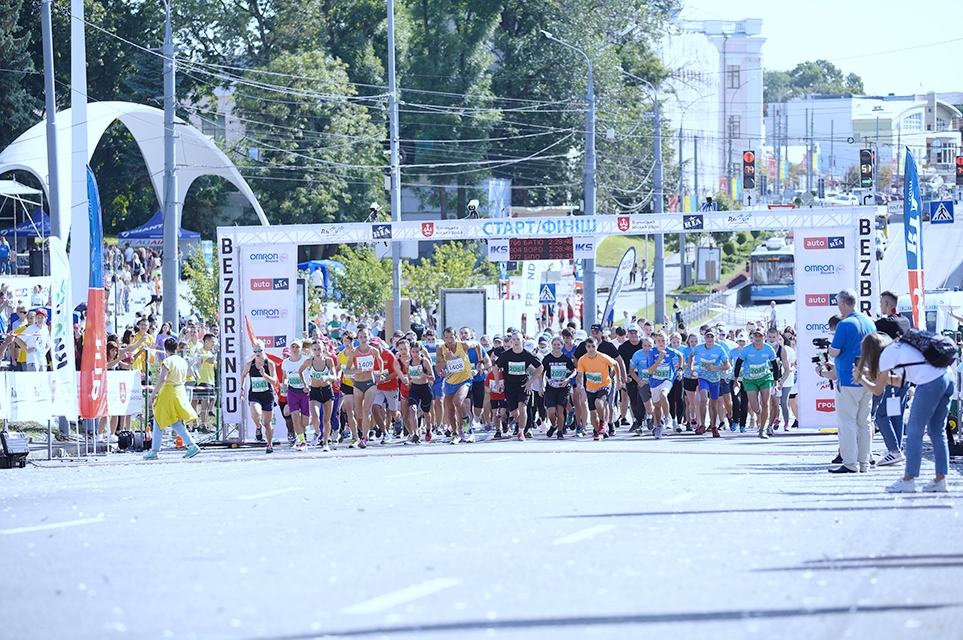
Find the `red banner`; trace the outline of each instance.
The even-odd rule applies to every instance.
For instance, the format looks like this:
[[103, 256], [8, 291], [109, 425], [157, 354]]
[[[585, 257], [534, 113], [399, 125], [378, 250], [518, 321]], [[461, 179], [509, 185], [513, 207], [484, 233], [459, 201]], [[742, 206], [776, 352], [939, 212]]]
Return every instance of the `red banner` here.
[[[283, 359], [277, 357], [265, 351], [264, 354], [266, 358], [274, 363], [276, 368], [276, 379], [277, 381], [274, 386], [276, 395], [280, 399], [280, 379], [281, 381], [280, 369]], [[245, 322], [247, 335], [250, 343], [253, 349], [256, 338], [249, 320], [245, 315]]]
[[103, 289], [88, 289], [88, 297], [80, 377], [80, 417], [85, 418], [100, 418], [108, 415], [106, 337], [105, 293]]

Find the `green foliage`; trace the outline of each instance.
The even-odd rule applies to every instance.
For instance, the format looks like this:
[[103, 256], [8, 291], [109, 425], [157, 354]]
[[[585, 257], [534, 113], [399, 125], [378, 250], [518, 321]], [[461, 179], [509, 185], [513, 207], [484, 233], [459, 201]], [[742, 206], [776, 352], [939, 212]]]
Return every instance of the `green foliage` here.
[[742, 231], [741, 231], [736, 234], [736, 240], [738, 244], [745, 244], [748, 239], [746, 232]]
[[779, 71], [764, 71], [764, 103], [783, 102], [796, 98], [803, 98], [815, 94], [829, 94], [834, 95], [845, 94], [862, 95], [864, 91], [863, 82], [859, 76], [851, 73], [846, 75], [831, 62], [824, 60], [816, 60], [815, 62], [809, 61], [797, 64], [795, 68], [787, 72]]
[[4, 122], [0, 130], [0, 150], [9, 144], [21, 133], [34, 124], [34, 114], [41, 109], [41, 94], [31, 93], [24, 87], [24, 79], [33, 69], [28, 50], [28, 37], [21, 25], [21, 12], [32, 19], [36, 19], [36, 14], [24, 8], [21, 0], [0, 0], [0, 59], [4, 68], [0, 73], [0, 121]]
[[218, 317], [219, 292], [217, 275], [213, 264], [208, 263], [199, 245], [192, 245], [189, 250], [187, 258], [182, 266], [183, 272], [188, 282], [188, 290], [186, 298], [190, 306], [194, 307], [206, 321], [210, 321]]
[[440, 288], [474, 288], [495, 282], [497, 278], [497, 267], [481, 255], [479, 243], [459, 242], [449, 242], [437, 245], [431, 260], [422, 257], [419, 263], [407, 262], [403, 263], [403, 275], [406, 281], [403, 291], [404, 295], [417, 300], [423, 305], [437, 302]]
[[390, 260], [376, 258], [372, 247], [362, 245], [356, 249], [343, 244], [336, 259], [344, 265], [344, 272], [332, 272], [333, 289], [341, 294], [341, 298], [334, 301], [354, 315], [375, 311], [383, 314], [385, 303], [391, 296], [391, 265]]
[[733, 242], [727, 241], [723, 244], [722, 249], [726, 256], [733, 256], [736, 252], [736, 248]]
[[759, 230], [751, 230], [750, 232], [752, 236], [754, 239], [758, 239], [760, 236], [762, 232]]

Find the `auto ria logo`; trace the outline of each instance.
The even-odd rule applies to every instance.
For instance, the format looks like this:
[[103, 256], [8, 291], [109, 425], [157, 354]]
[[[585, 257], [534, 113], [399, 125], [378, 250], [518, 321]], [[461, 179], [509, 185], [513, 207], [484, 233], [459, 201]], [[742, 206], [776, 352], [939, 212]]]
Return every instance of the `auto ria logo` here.
[[835, 306], [837, 303], [837, 294], [806, 294], [805, 301], [805, 305], [808, 307], [818, 307]]
[[841, 249], [845, 248], [845, 238], [841, 236], [835, 236], [831, 237], [827, 237], [805, 238], [803, 243], [804, 249], [809, 250]]

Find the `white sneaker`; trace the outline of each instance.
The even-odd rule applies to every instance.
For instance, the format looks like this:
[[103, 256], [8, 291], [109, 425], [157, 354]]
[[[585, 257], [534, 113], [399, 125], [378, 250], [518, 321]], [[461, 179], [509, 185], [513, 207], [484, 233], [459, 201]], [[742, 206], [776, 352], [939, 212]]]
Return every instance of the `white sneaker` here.
[[895, 453], [889, 452], [877, 462], [877, 467], [893, 465], [903, 462], [905, 458], [904, 457], [903, 452], [899, 451]]
[[915, 479], [906, 480], [901, 478], [894, 483], [886, 488], [886, 491], [892, 493], [914, 493], [917, 491], [916, 486]]
[[931, 481], [923, 487], [922, 491], [925, 492], [948, 493], [948, 490], [945, 478], [938, 481]]

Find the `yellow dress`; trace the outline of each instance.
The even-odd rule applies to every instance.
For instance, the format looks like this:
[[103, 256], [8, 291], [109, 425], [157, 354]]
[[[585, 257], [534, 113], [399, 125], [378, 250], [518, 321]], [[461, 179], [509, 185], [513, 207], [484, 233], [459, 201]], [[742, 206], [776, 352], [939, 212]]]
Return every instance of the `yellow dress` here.
[[153, 407], [155, 420], [160, 428], [165, 428], [179, 421], [189, 422], [198, 418], [189, 401], [184, 386], [188, 369], [187, 363], [182, 357], [175, 355], [170, 355], [165, 358], [163, 365], [167, 370], [165, 382], [156, 394]]

